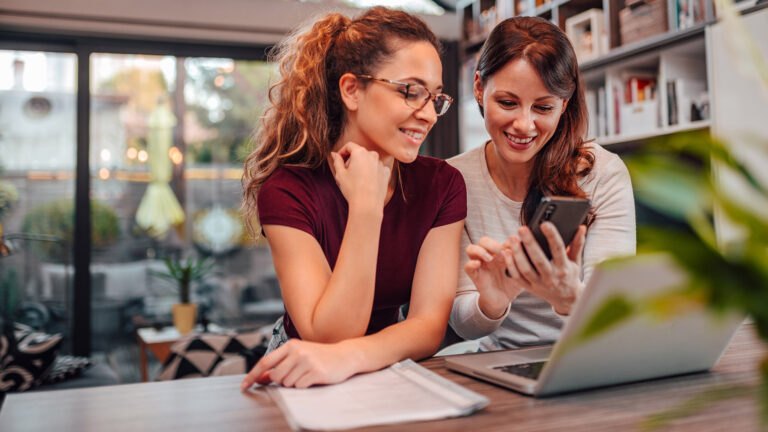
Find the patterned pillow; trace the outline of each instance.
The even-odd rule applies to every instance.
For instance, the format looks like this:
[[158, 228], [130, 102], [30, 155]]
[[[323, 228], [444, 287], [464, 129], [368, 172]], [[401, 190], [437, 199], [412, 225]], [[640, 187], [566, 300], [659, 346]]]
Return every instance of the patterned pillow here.
[[202, 377], [209, 376], [219, 363], [224, 359], [241, 356], [247, 358], [249, 362], [253, 362], [254, 354], [259, 352], [259, 347], [265, 347], [269, 340], [264, 333], [256, 331], [248, 333], [233, 335], [207, 334], [196, 335], [176, 342], [171, 347], [171, 353], [156, 380], [166, 380], [184, 378]]
[[88, 357], [83, 357], [67, 355], [61, 355], [56, 357], [55, 361], [48, 375], [44, 380], [44, 384], [52, 384], [67, 380], [78, 376], [86, 369], [91, 366], [91, 362]]
[[62, 337], [59, 333], [53, 335], [37, 332], [27, 326], [16, 323], [12, 325], [4, 325], [0, 337], [0, 392], [19, 391], [24, 391], [42, 384], [50, 371], [62, 342]]

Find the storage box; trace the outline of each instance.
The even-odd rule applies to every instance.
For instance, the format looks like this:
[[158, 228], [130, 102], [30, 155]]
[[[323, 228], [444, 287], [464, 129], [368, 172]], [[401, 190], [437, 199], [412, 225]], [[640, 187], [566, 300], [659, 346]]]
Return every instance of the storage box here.
[[619, 20], [620, 26], [621, 44], [624, 45], [642, 40], [652, 36], [668, 31], [667, 6], [666, 0], [627, 0], [627, 6], [619, 11]]
[[603, 11], [599, 9], [590, 9], [579, 14], [569, 18], [565, 22], [566, 32], [574, 48], [578, 61], [583, 62], [599, 57], [607, 52], [607, 36], [603, 29], [604, 18]]

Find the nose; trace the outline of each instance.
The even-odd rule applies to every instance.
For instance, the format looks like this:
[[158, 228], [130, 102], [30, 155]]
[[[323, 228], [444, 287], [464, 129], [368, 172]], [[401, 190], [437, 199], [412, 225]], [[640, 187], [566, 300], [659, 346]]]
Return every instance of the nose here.
[[429, 99], [423, 107], [419, 109], [414, 112], [414, 116], [418, 119], [425, 121], [432, 126], [437, 120], [437, 115], [434, 104], [434, 99]]
[[528, 110], [519, 110], [518, 114], [513, 123], [513, 128], [518, 131], [522, 134], [527, 134], [534, 130], [535, 130], [535, 120], [532, 113]]

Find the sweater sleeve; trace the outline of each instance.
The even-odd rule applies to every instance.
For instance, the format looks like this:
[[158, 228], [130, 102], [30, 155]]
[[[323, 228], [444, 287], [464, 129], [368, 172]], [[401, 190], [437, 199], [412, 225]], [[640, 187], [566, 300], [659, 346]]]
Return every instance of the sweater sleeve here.
[[583, 280], [585, 284], [589, 281], [596, 265], [609, 258], [620, 256], [632, 255], [636, 253], [636, 225], [633, 190], [628, 170], [621, 159], [617, 155], [612, 155], [599, 178], [591, 198], [594, 210], [594, 220], [588, 230], [583, 255]]
[[497, 319], [488, 318], [481, 310], [478, 303], [479, 299], [479, 293], [471, 280], [464, 270], [468, 257], [465, 252], [467, 247], [471, 242], [466, 227], [462, 234], [461, 243], [461, 259], [459, 269], [458, 286], [450, 317], [450, 324], [456, 333], [464, 339], [475, 339], [483, 337], [495, 331], [499, 328], [509, 312], [510, 305], [508, 305], [504, 313]]

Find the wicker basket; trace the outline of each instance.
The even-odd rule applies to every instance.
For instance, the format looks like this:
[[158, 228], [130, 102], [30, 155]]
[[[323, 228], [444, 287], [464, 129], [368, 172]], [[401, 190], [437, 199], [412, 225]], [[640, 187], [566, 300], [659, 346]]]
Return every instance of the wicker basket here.
[[621, 44], [624, 45], [639, 41], [658, 34], [664, 33], [668, 30], [667, 9], [667, 4], [665, 0], [627, 0], [627, 6], [619, 11], [619, 17], [621, 40]]

